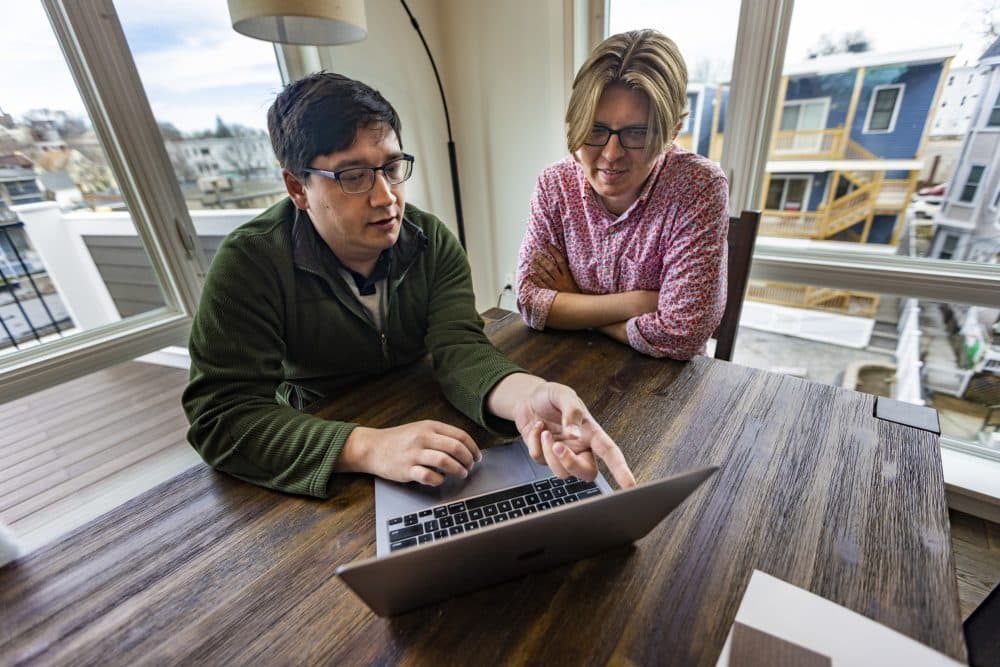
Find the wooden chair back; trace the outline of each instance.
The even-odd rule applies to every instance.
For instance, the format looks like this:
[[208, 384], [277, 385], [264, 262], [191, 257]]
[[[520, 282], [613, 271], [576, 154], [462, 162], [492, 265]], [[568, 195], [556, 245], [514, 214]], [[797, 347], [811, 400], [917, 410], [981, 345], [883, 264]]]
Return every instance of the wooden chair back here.
[[753, 252], [760, 219], [760, 211], [743, 211], [739, 217], [731, 217], [727, 239], [728, 251], [728, 276], [727, 299], [723, 317], [713, 336], [716, 340], [715, 358], [731, 361], [735, 345], [738, 326], [748, 282]]

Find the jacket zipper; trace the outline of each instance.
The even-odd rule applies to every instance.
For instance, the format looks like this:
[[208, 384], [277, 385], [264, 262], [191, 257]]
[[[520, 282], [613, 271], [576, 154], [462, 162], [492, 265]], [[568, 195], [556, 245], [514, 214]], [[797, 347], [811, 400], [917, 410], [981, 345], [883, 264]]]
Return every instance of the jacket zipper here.
[[387, 325], [388, 319], [388, 313], [391, 312], [391, 300], [396, 289], [405, 277], [411, 267], [408, 264], [394, 282], [387, 278], [386, 283], [386, 294], [384, 299], [380, 298], [379, 305], [381, 316], [382, 330], [378, 331], [385, 361], [389, 364], [388, 341], [384, 331]]
[[380, 322], [381, 326], [378, 332], [384, 360], [387, 365], [390, 363], [387, 338], [385, 331], [387, 324], [387, 314], [385, 305], [389, 297], [389, 280], [386, 280], [385, 289], [385, 294], [379, 298]]

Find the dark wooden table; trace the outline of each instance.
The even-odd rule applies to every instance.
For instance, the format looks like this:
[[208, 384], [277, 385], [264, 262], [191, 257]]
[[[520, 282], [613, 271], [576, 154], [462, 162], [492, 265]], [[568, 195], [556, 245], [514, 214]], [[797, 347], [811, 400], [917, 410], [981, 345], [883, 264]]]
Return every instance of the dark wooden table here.
[[[283, 665], [316, 664], [714, 664], [754, 567], [808, 589], [958, 659], [965, 659], [937, 435], [875, 418], [870, 396], [704, 358], [685, 363], [648, 359], [596, 333], [531, 333], [513, 316], [490, 324], [493, 341], [527, 369], [574, 386], [610, 434], [618, 439], [640, 482], [713, 463], [722, 469], [639, 544], [517, 580], [389, 620], [376, 617], [332, 575], [338, 564], [375, 554], [372, 479], [353, 475], [336, 481], [333, 499], [321, 502], [263, 490], [197, 466], [39, 552], [0, 570], [0, 663]], [[382, 380], [324, 407], [320, 414], [354, 419], [370, 425], [393, 425], [420, 418], [438, 418], [466, 427], [486, 445], [491, 439], [445, 404], [424, 363]]]

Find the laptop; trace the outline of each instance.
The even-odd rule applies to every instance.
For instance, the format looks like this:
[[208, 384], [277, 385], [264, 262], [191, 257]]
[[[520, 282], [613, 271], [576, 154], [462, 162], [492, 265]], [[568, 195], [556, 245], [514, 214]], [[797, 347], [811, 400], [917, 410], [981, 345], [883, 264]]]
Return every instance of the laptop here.
[[376, 556], [337, 567], [336, 575], [379, 616], [391, 616], [529, 573], [630, 543], [643, 537], [718, 468], [710, 466], [614, 493], [601, 475], [593, 483], [575, 479], [560, 480], [529, 457], [523, 441], [483, 450], [483, 459], [465, 480], [450, 480], [438, 488], [376, 480]]

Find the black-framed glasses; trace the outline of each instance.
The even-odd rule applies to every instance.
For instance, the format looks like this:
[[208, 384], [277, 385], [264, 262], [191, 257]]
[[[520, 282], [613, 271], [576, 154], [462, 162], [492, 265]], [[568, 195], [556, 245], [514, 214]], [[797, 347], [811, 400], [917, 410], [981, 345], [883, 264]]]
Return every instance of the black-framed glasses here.
[[646, 149], [648, 132], [646, 126], [637, 126], [627, 127], [616, 130], [600, 125], [594, 125], [583, 143], [588, 146], [599, 147], [605, 146], [613, 135], [617, 135], [622, 147], [628, 149]]
[[400, 157], [396, 158], [379, 167], [357, 167], [334, 171], [311, 168], [305, 168], [304, 172], [322, 176], [338, 182], [343, 191], [347, 194], [359, 194], [368, 192], [374, 187], [376, 172], [381, 171], [390, 185], [396, 185], [405, 181], [411, 176], [415, 157], [405, 153]]

